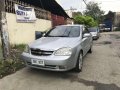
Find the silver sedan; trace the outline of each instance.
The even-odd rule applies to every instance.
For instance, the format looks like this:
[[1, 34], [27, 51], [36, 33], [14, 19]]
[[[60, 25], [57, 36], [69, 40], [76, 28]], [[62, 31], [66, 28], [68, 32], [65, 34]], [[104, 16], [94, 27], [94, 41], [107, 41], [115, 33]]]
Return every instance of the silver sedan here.
[[85, 27], [84, 25], [60, 25], [62, 26], [57, 26], [54, 28], [50, 30], [41, 38], [35, 41], [28, 45], [27, 45], [25, 50], [22, 54], [22, 58], [26, 63], [27, 66], [34, 68], [46, 70], [57, 71], [67, 71], [73, 69], [79, 72], [82, 70], [83, 60], [83, 58], [89, 51], [91, 54], [92, 50], [92, 44], [93, 46], [92, 36], [89, 32]]

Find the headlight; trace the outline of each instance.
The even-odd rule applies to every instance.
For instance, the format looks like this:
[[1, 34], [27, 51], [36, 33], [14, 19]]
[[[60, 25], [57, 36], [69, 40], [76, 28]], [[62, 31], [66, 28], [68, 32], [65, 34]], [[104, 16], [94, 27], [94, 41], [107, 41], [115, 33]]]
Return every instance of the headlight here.
[[62, 49], [58, 49], [54, 54], [54, 55], [59, 56], [69, 56], [73, 53], [72, 52], [71, 48], [60, 48]]
[[29, 53], [30, 50], [28, 45], [26, 45], [24, 52]]

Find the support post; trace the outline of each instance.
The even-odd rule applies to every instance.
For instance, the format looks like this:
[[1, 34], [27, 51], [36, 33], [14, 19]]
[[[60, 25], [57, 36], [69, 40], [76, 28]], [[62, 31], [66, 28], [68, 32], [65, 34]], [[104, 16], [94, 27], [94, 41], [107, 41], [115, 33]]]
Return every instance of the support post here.
[[4, 60], [9, 59], [10, 53], [10, 51], [9, 38], [7, 24], [6, 16], [5, 5], [5, 0], [0, 0], [0, 30], [1, 36], [2, 46], [3, 56]]

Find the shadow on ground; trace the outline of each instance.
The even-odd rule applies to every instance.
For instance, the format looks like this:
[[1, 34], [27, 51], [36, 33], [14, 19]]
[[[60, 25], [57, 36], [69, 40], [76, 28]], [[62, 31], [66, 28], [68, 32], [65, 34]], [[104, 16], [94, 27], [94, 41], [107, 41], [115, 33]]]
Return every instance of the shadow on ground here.
[[110, 36], [116, 39], [120, 39], [120, 35], [112, 34], [110, 34]]
[[73, 79], [70, 81], [74, 82], [74, 81], [84, 84], [86, 86], [93, 86], [94, 88], [94, 90], [120, 90], [120, 87], [116, 86], [118, 85], [112, 84], [106, 84], [100, 83], [96, 81], [90, 81], [78, 78]]
[[84, 84], [86, 86], [93, 86], [94, 88], [94, 90], [120, 90], [120, 87], [116, 86], [118, 85], [112, 84], [106, 84], [100, 83], [96, 81], [91, 81], [79, 78], [78, 75], [78, 73], [73, 72], [75, 71], [63, 72], [56, 72], [46, 71], [35, 69], [31, 69], [29, 68], [27, 72], [28, 73], [31, 75], [32, 74], [37, 75], [39, 77], [40, 76], [44, 76], [44, 79], [46, 77], [47, 78], [51, 78], [60, 79], [69, 80], [71, 83], [76, 82]]
[[96, 43], [93, 45], [108, 45], [113, 43], [110, 41], [103, 41], [101, 42]]

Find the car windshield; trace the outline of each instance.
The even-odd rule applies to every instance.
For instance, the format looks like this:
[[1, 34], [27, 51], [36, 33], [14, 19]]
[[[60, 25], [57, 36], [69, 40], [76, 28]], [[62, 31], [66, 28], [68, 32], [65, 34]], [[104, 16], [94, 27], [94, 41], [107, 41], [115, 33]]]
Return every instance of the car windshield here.
[[45, 36], [46, 37], [79, 37], [80, 35], [80, 27], [78, 26], [58, 26], [54, 28], [49, 31]]
[[97, 32], [99, 30], [96, 28], [89, 28], [89, 31], [92, 32]]

